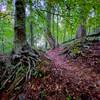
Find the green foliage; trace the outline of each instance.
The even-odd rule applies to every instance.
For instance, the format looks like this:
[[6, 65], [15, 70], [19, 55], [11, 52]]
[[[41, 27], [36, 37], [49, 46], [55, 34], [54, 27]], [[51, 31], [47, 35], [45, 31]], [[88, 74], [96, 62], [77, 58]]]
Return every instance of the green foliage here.
[[71, 96], [67, 96], [66, 99], [67, 100], [71, 100]]
[[35, 69], [35, 70], [32, 71], [32, 76], [37, 77], [35, 78], [40, 78], [44, 76], [44, 73], [40, 71]]
[[74, 58], [75, 57], [76, 57], [82, 54], [82, 44], [79, 39], [78, 41], [75, 41], [74, 44], [73, 42], [69, 48], [70, 52], [70, 54], [69, 55]]
[[[52, 9], [51, 14], [51, 32], [57, 41], [58, 38], [58, 42], [61, 43], [65, 41], [71, 40], [71, 39], [75, 38], [76, 30], [80, 23], [84, 24], [88, 33], [93, 32], [91, 31], [97, 27], [100, 27], [100, 9], [99, 11], [100, 4], [98, 0], [59, 0], [45, 0], [41, 1], [39, 0], [34, 2], [34, 6], [32, 3], [32, 0], [28, 0], [28, 2], [26, 2], [27, 10], [26, 15], [26, 29], [27, 39], [30, 43], [31, 35], [32, 33], [33, 35], [33, 41], [36, 47], [39, 41], [46, 32], [45, 30], [47, 26], [46, 20], [46, 16], [47, 12], [46, 5], [47, 2], [51, 4], [52, 5], [51, 9], [55, 8], [54, 9], [54, 12]], [[0, 3], [7, 2], [3, 4], [6, 6], [6, 10], [0, 12], [0, 51], [1, 52], [7, 53], [11, 51], [13, 45], [14, 29], [14, 7], [12, 1], [13, 0], [0, 0]], [[33, 28], [33, 33], [30, 32], [30, 22], [32, 22]], [[41, 39], [45, 42], [46, 42], [46, 39]], [[57, 21], [57, 17], [58, 15], [58, 19]], [[47, 43], [42, 44], [44, 45]], [[45, 47], [47, 46], [43, 46]]]
[[47, 92], [43, 90], [39, 92], [41, 93], [39, 94], [41, 99], [45, 97], [47, 94], [45, 93]]
[[1, 49], [0, 47], [0, 52], [7, 53], [9, 53], [12, 49], [13, 43], [14, 27], [13, 29], [14, 23], [13, 24], [14, 21], [13, 16], [10, 14], [14, 14], [12, 12], [13, 6], [12, 5], [12, 1], [10, 0], [2, 0], [0, 1], [1, 5], [0, 6], [2, 6], [3, 4], [4, 8], [2, 9], [0, 9], [1, 10], [0, 15], [0, 45]]

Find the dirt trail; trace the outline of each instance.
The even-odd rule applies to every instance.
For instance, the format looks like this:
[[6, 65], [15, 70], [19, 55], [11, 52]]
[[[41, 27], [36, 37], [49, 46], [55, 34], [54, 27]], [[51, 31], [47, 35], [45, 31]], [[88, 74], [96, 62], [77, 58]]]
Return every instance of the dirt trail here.
[[[47, 69], [49, 65], [51, 68], [51, 70], [49, 74], [48, 75], [41, 78], [36, 78], [32, 77], [31, 81], [27, 84], [25, 86], [23, 91], [17, 97], [17, 98], [22, 97], [26, 98], [26, 100], [33, 100], [31, 99], [38, 100], [66, 100], [66, 97], [70, 95], [72, 98], [73, 96], [73, 100], [77, 100], [77, 97], [82, 97], [83, 99], [81, 100], [100, 100], [100, 71], [97, 70], [100, 70], [100, 57], [97, 51], [99, 51], [100, 49], [98, 45], [99, 43], [93, 43], [89, 46], [91, 53], [87, 55], [85, 56], [87, 57], [79, 57], [76, 59], [69, 59], [68, 61], [67, 57], [65, 60], [65, 55], [59, 55], [63, 49], [64, 48], [56, 48], [52, 50], [47, 51], [46, 55], [44, 56], [51, 60], [47, 66], [46, 67]], [[17, 100], [19, 99], [15, 99], [13, 100]], [[91, 98], [93, 99], [90, 99]]]
[[[65, 59], [65, 56], [63, 55], [59, 55], [59, 54], [62, 50], [62, 48], [57, 48], [53, 50], [49, 50], [47, 53], [47, 55], [52, 61], [52, 70], [53, 68], [55, 72], [60, 74], [61, 75], [65, 76], [66, 81], [68, 79], [70, 82], [70, 84], [73, 84], [80, 87], [80, 91], [81, 89], [82, 91], [87, 89], [88, 91], [91, 86], [93, 88], [92, 92], [93, 90], [95, 95], [96, 93], [98, 96], [96, 97], [100, 98], [100, 96], [97, 94], [100, 93], [100, 72], [98, 73], [95, 71], [93, 70], [97, 68], [96, 67], [97, 65], [95, 64], [92, 66], [91, 67], [91, 63], [96, 63], [98, 62], [94, 60], [93, 62], [92, 62], [91, 57], [84, 60], [86, 61], [84, 63], [83, 60], [85, 58], [81, 58], [81, 57], [78, 59], [72, 61]], [[93, 56], [97, 55], [99, 58], [99, 56], [98, 52], [94, 53], [94, 49], [93, 52], [90, 53], [91, 56], [92, 54], [92, 59], [98, 59]], [[97, 44], [96, 42], [97, 49], [95, 46], [95, 52], [98, 48]], [[100, 65], [98, 65], [98, 69], [99, 67], [100, 69]], [[96, 44], [91, 45], [93, 46]], [[91, 51], [93, 49], [92, 47]], [[91, 49], [91, 46], [90, 47]]]
[[58, 70], [64, 70], [65, 71], [66, 70], [68, 75], [69, 72], [69, 74], [74, 73], [73, 75], [77, 74], [77, 72], [81, 70], [81, 74], [82, 73], [84, 72], [80, 69], [82, 69], [84, 65], [82, 67], [80, 63], [73, 62], [69, 60], [68, 61], [65, 57], [65, 55], [59, 55], [63, 49], [64, 48], [57, 48], [53, 50], [50, 50], [47, 52], [47, 56], [52, 62], [53, 67], [57, 69]]

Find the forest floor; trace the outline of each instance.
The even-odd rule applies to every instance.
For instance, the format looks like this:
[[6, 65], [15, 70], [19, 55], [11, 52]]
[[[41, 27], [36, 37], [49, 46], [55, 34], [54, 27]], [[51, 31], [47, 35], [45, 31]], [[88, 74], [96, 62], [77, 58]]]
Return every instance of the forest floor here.
[[66, 54], [67, 53], [61, 54], [64, 49], [63, 47], [59, 47], [48, 51], [43, 55], [42, 59], [42, 64], [37, 67], [37, 68], [45, 74], [43, 77], [32, 77], [31, 80], [23, 84], [22, 89], [20, 89], [20, 92], [17, 92], [17, 90], [13, 90], [8, 97], [8, 93], [3, 91], [3, 93], [1, 90], [1, 100], [9, 100], [8, 98], [11, 96], [12, 98], [11, 100], [100, 100], [100, 41], [96, 41], [98, 42], [90, 42], [85, 45], [87, 48], [87, 46], [89, 47], [84, 50], [84, 54], [82, 50], [82, 55], [81, 55], [77, 57], [67, 57]]

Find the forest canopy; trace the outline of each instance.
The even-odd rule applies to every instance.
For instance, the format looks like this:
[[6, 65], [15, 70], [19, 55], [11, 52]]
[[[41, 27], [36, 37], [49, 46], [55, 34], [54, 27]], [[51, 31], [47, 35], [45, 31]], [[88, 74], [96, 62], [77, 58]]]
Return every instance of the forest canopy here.
[[[68, 41], [74, 39], [78, 28], [80, 25], [80, 24], [84, 25], [84, 26], [86, 30], [86, 34], [92, 34], [94, 31], [99, 30], [100, 26], [100, 18], [99, 20], [100, 14], [100, 4], [99, 0], [25, 0], [25, 5], [26, 23], [25, 21], [26, 26], [26, 30], [27, 40], [29, 44], [38, 48], [43, 48], [45, 51], [48, 47], [49, 49], [49, 46], [45, 37], [45, 35], [47, 32], [47, 23], [51, 24], [50, 25], [50, 29], [51, 33], [55, 39], [57, 43], [63, 43], [64, 41]], [[13, 47], [14, 35], [14, 25], [15, 7], [15, 3], [14, 5], [15, 0], [0, 0], [0, 48], [1, 46], [0, 51], [6, 53], [10, 52], [12, 47]], [[47, 20], [47, 13], [50, 17], [48, 22]], [[46, 7], [49, 6], [49, 9]]]

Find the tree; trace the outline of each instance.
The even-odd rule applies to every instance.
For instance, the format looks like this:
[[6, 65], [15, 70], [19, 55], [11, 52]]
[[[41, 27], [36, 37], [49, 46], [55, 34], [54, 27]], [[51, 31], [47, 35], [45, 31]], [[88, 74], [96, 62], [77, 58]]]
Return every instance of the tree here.
[[25, 0], [15, 0], [15, 20], [14, 29], [15, 33], [14, 40], [14, 48], [15, 52], [18, 52], [21, 48], [22, 46], [26, 44], [26, 39], [25, 26]]
[[[86, 36], [86, 30], [85, 26], [87, 18], [87, 14], [86, 16], [87, 13], [84, 11], [86, 10], [85, 6], [86, 2], [83, 0], [81, 4], [81, 7], [79, 9], [80, 14], [79, 15], [80, 24], [79, 24], [76, 34], [76, 38], [82, 38]], [[86, 13], [86, 14], [85, 15], [85, 13]]]
[[77, 30], [76, 35], [77, 40], [78, 38], [82, 38], [86, 36], [86, 30], [82, 24], [80, 24]]
[[52, 37], [51, 28], [51, 2], [48, 0], [47, 5], [47, 12], [48, 10], [46, 20], [47, 20], [47, 24], [46, 37], [47, 41], [48, 41], [51, 48], [55, 48], [56, 46], [57, 45], [55, 40], [53, 36]]

